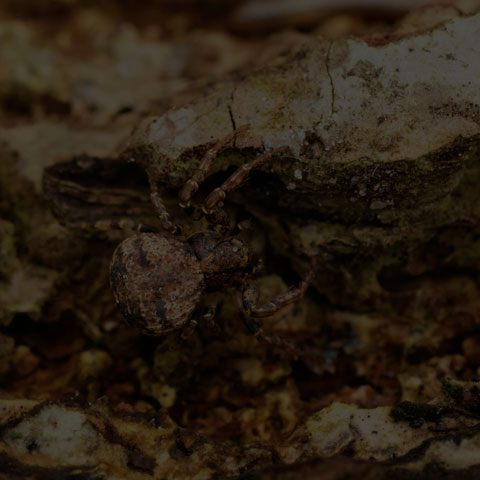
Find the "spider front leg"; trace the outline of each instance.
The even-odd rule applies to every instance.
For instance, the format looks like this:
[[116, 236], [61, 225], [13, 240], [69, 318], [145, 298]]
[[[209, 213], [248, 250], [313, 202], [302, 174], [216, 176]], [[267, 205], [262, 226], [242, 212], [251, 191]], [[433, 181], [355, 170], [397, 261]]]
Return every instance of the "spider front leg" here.
[[213, 162], [219, 153], [231, 142], [235, 139], [237, 134], [249, 129], [247, 124], [236, 129], [230, 134], [218, 142], [206, 152], [201, 161], [199, 166], [195, 171], [193, 175], [184, 185], [179, 194], [179, 207], [186, 208], [190, 207], [192, 198], [206, 178], [211, 169]]
[[287, 150], [288, 147], [281, 147], [263, 155], [257, 157], [253, 160], [241, 166], [219, 187], [213, 190], [208, 196], [205, 201], [203, 209], [204, 213], [209, 214], [222, 201], [226, 198], [227, 194], [239, 187], [251, 171], [259, 168], [270, 161], [275, 156]]

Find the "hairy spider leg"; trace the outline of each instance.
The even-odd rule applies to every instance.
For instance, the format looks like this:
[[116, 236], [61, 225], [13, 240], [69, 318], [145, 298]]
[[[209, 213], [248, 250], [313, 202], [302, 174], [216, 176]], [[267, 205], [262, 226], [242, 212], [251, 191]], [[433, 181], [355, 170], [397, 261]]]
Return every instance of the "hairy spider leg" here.
[[273, 157], [286, 151], [288, 147], [281, 147], [263, 155], [258, 156], [253, 160], [239, 167], [221, 186], [214, 189], [208, 196], [205, 201], [203, 209], [204, 213], [208, 214], [222, 201], [226, 198], [227, 194], [239, 187], [251, 171], [259, 168], [270, 161]]
[[216, 305], [210, 305], [206, 307], [205, 311], [202, 315], [203, 320], [206, 322], [209, 327], [211, 327], [215, 324]]
[[150, 179], [150, 188], [151, 190], [150, 197], [156, 211], [159, 217], [162, 228], [172, 234], [177, 234], [181, 233], [181, 227], [175, 224], [174, 224], [168, 211], [159, 192], [157, 183]]
[[[299, 357], [299, 352], [291, 343], [286, 340], [281, 338], [274, 334], [268, 333], [264, 331], [258, 321], [249, 315], [247, 311], [243, 308], [242, 303], [244, 300], [240, 299], [239, 303], [240, 305], [240, 310], [242, 319], [245, 325], [252, 335], [272, 345], [286, 350], [292, 354], [296, 357]], [[252, 291], [249, 293], [254, 295], [256, 294]], [[258, 291], [257, 296], [258, 298]]]
[[180, 336], [183, 340], [185, 340], [192, 336], [198, 324], [196, 320], [192, 318], [188, 322], [182, 329]]
[[297, 287], [291, 287], [286, 291], [280, 294], [271, 301], [262, 305], [258, 306], [258, 288], [255, 281], [251, 279], [244, 290], [242, 297], [244, 308], [250, 316], [257, 318], [267, 317], [272, 315], [282, 308], [302, 298], [313, 279], [315, 275], [317, 266], [317, 256], [312, 257], [310, 268], [307, 273]]
[[298, 351], [288, 342], [272, 334], [267, 334], [255, 318], [271, 316], [282, 308], [302, 298], [315, 275], [317, 266], [317, 257], [313, 257], [310, 268], [305, 276], [298, 286], [290, 288], [287, 291], [280, 294], [272, 301], [258, 307], [259, 295], [259, 289], [256, 281], [250, 280], [246, 285], [242, 293], [241, 309], [243, 321], [251, 333], [273, 345], [285, 348], [298, 356]]
[[247, 219], [245, 219], [239, 222], [237, 225], [238, 230], [242, 232], [249, 232], [253, 230], [253, 222], [251, 218]]
[[183, 328], [180, 336], [184, 340], [188, 339], [194, 332], [198, 326], [198, 320], [203, 319], [209, 329], [213, 329], [216, 325], [215, 319], [216, 307], [212, 305], [207, 307], [203, 313], [196, 312], [196, 318], [192, 317], [188, 322]]
[[190, 207], [192, 198], [206, 178], [211, 169], [213, 162], [219, 153], [230, 143], [236, 138], [237, 134], [249, 129], [249, 125], [244, 125], [238, 128], [218, 142], [206, 152], [201, 161], [199, 166], [195, 171], [191, 178], [184, 184], [179, 194], [179, 207], [186, 208]]
[[76, 228], [84, 230], [89, 230], [93, 229], [101, 231], [117, 230], [128, 231], [135, 231], [143, 233], [159, 233], [158, 229], [147, 224], [139, 223], [127, 218], [120, 219], [102, 219], [90, 222], [86, 221], [74, 222], [68, 222], [68, 228]]

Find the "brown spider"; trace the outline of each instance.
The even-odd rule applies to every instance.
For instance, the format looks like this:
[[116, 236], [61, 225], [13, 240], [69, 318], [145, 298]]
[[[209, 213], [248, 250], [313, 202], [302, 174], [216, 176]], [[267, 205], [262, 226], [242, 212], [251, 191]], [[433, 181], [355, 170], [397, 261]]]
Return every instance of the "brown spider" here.
[[[182, 240], [173, 236], [150, 231], [152, 233], [140, 233], [126, 239], [117, 247], [113, 255], [110, 270], [111, 285], [116, 302], [127, 321], [147, 334], [159, 336], [191, 325], [191, 319], [207, 290], [221, 290], [229, 286], [242, 286], [241, 308], [243, 320], [250, 331], [272, 343], [285, 343], [263, 331], [256, 318], [271, 316], [280, 309], [302, 297], [313, 279], [316, 263], [314, 258], [311, 268], [297, 287], [289, 289], [265, 305], [258, 305], [259, 292], [253, 276], [255, 269], [251, 267], [248, 245], [237, 235], [227, 235], [211, 230], [196, 233]], [[255, 158], [238, 169], [219, 187], [215, 189], [207, 196], [202, 209], [205, 214], [210, 215], [228, 193], [236, 189], [252, 170], [268, 162], [272, 157], [281, 153], [285, 149], [278, 149]], [[216, 155], [234, 139], [236, 134], [247, 127], [241, 127], [208, 150], [197, 169], [179, 193], [180, 206], [184, 208], [191, 206], [192, 197], [206, 178]], [[152, 184], [151, 197], [156, 210], [159, 215], [162, 227], [172, 234], [178, 234], [181, 229], [172, 222], [156, 186]], [[140, 224], [136, 230], [147, 232], [150, 228]]]

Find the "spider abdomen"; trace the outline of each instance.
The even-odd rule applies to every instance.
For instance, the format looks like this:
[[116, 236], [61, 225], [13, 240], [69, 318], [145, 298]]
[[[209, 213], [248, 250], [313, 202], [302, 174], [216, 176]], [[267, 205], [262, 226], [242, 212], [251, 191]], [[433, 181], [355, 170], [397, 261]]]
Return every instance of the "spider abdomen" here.
[[161, 335], [183, 327], [191, 317], [205, 291], [205, 280], [198, 260], [188, 243], [165, 237], [161, 235], [145, 233], [126, 238], [115, 250], [110, 267], [110, 279], [114, 297], [122, 313], [130, 324], [151, 335]]

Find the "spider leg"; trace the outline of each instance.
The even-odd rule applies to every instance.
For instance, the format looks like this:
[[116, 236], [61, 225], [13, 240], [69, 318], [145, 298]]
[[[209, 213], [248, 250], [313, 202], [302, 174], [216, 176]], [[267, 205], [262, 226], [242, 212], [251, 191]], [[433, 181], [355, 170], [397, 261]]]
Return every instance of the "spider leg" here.
[[241, 305], [243, 300], [240, 300], [240, 307], [241, 317], [245, 325], [250, 332], [256, 337], [270, 344], [270, 345], [278, 347], [288, 351], [296, 357], [298, 357], [299, 353], [297, 349], [289, 342], [273, 334], [266, 333], [262, 328], [258, 321], [249, 315], [246, 309]]
[[198, 324], [196, 320], [194, 319], [190, 319], [188, 323], [183, 327], [180, 336], [181, 340], [185, 340], [192, 336]]
[[225, 199], [228, 193], [238, 188], [251, 171], [257, 169], [266, 163], [267, 163], [275, 156], [285, 151], [288, 147], [281, 147], [263, 155], [258, 156], [253, 160], [241, 166], [219, 187], [213, 190], [208, 196], [205, 201], [203, 209], [206, 214], [210, 213], [219, 203]]
[[181, 227], [174, 224], [168, 211], [165, 205], [159, 192], [157, 183], [150, 179], [150, 187], [151, 191], [150, 196], [151, 200], [158, 215], [163, 229], [173, 234], [181, 233]]
[[215, 320], [216, 309], [216, 305], [211, 305], [207, 307], [205, 312], [203, 313], [202, 317], [206, 324], [209, 329], [213, 329], [216, 325]]
[[216, 306], [208, 306], [203, 313], [197, 312], [194, 317], [192, 317], [182, 329], [180, 337], [184, 340], [188, 339], [194, 332], [198, 326], [200, 320], [203, 320], [209, 330], [213, 330], [216, 326], [215, 320]]
[[299, 351], [289, 343], [275, 335], [265, 333], [256, 318], [270, 316], [289, 304], [303, 297], [309, 285], [314, 277], [317, 265], [317, 258], [313, 257], [310, 269], [304, 278], [297, 287], [291, 288], [285, 292], [279, 295], [272, 301], [258, 307], [259, 296], [259, 292], [257, 284], [254, 280], [250, 280], [246, 285], [242, 293], [241, 308], [242, 318], [247, 328], [256, 336], [261, 338], [269, 343], [287, 349], [298, 357]]
[[253, 222], [251, 218], [240, 221], [237, 225], [237, 227], [240, 232], [244, 231], [245, 232], [251, 232], [253, 229]]
[[179, 207], [186, 208], [190, 207], [192, 198], [206, 178], [216, 157], [233, 139], [235, 139], [237, 134], [244, 131], [250, 127], [248, 125], [244, 125], [234, 130], [234, 131], [218, 142], [206, 152], [201, 161], [199, 166], [195, 171], [191, 178], [184, 184], [179, 194]]
[[317, 264], [317, 257], [313, 257], [308, 272], [297, 287], [292, 287], [280, 294], [271, 301], [262, 305], [258, 306], [258, 292], [257, 295], [251, 286], [247, 286], [243, 293], [243, 306], [251, 317], [260, 318], [271, 316], [282, 308], [302, 298], [313, 279], [315, 275]]
[[101, 231], [117, 230], [126, 231], [135, 231], [143, 233], [159, 233], [159, 229], [142, 223], [139, 223], [127, 218], [122, 218], [120, 219], [102, 219], [94, 221], [87, 221], [69, 222], [65, 225], [69, 228], [85, 230], [91, 230], [93, 229]]
[[94, 227], [98, 230], [104, 230], [102, 231], [112, 230], [135, 231], [145, 233], [158, 233], [158, 229], [145, 224], [136, 222], [130, 219], [121, 219], [119, 220], [100, 220], [94, 223]]

